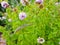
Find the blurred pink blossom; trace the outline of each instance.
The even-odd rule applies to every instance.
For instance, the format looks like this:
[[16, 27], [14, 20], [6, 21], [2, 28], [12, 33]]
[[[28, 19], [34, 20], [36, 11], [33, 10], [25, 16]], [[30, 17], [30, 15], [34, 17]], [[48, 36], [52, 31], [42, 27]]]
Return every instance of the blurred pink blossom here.
[[26, 3], [28, 3], [28, 0], [20, 0], [21, 4], [24, 6], [26, 6]]
[[21, 12], [20, 14], [19, 12], [19, 19], [22, 20], [26, 18], [26, 13], [25, 12]]
[[1, 5], [3, 8], [7, 8], [9, 5], [7, 2], [3, 1], [2, 0]]
[[43, 0], [36, 0], [36, 3], [43, 4]]

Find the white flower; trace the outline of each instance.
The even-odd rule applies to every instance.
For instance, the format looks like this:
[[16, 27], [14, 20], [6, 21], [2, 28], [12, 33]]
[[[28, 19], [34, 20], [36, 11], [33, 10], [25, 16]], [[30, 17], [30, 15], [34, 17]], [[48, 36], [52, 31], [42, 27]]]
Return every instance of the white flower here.
[[26, 13], [25, 12], [21, 12], [20, 14], [19, 12], [19, 19], [22, 20], [26, 18]]
[[59, 43], [60, 45], [60, 42]]
[[7, 14], [9, 13], [4, 13], [5, 16], [9, 15]]
[[28, 2], [28, 0], [20, 0], [21, 4], [24, 6], [26, 6], [26, 2]]
[[0, 19], [1, 20], [2, 20], [1, 16]]
[[43, 4], [43, 0], [36, 0], [36, 3]]
[[56, 2], [55, 5], [59, 5], [60, 3], [60, 2]]
[[9, 5], [7, 2], [3, 1], [2, 0], [1, 5], [3, 8], [7, 8]]
[[12, 22], [12, 19], [8, 19], [9, 22]]
[[40, 38], [40, 36], [37, 40], [38, 43], [43, 44], [45, 42], [44, 38]]
[[3, 15], [2, 20], [6, 19], [5, 15], [4, 17]]

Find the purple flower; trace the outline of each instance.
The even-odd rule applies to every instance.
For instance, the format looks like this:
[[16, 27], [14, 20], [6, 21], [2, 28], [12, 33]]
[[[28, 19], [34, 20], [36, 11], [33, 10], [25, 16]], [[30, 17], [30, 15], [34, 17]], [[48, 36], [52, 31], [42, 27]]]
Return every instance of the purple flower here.
[[1, 5], [3, 8], [7, 8], [9, 5], [7, 2], [3, 1], [2, 0]]
[[22, 20], [26, 18], [26, 13], [25, 12], [21, 12], [20, 14], [19, 12], [19, 19]]
[[43, 0], [36, 0], [36, 3], [43, 4]]

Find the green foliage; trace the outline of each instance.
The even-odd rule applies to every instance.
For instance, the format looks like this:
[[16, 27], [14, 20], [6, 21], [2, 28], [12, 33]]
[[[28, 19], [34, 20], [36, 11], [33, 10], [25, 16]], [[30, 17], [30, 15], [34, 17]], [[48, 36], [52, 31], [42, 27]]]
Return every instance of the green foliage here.
[[[60, 14], [59, 16], [60, 13], [58, 14], [57, 8], [59, 7], [56, 7], [55, 2], [57, 1], [53, 0], [47, 0], [44, 2], [44, 6], [43, 9], [38, 8], [38, 5], [34, 4], [33, 3], [27, 6], [23, 7], [22, 5], [18, 6], [16, 6], [17, 10], [17, 14], [16, 12], [12, 12], [11, 9], [12, 8], [7, 8], [6, 11], [8, 14], [7, 19], [10, 19], [8, 18], [12, 19], [12, 22], [5, 22], [8, 24], [4, 27], [0, 26], [0, 29], [3, 33], [3, 35], [7, 42], [7, 45], [41, 45], [37, 43], [37, 38], [39, 37], [43, 37], [45, 39], [45, 43], [41, 44], [44, 45], [60, 45], [58, 43], [60, 40]], [[19, 13], [23, 11], [26, 12], [27, 16], [27, 18], [21, 21], [18, 17]], [[15, 29], [22, 25], [24, 25], [25, 24], [32, 24], [30, 25], [25, 27], [19, 30], [19, 31], [15, 33], [11, 33], [11, 32], [17, 30]], [[35, 2], [33, 0], [31, 1]]]

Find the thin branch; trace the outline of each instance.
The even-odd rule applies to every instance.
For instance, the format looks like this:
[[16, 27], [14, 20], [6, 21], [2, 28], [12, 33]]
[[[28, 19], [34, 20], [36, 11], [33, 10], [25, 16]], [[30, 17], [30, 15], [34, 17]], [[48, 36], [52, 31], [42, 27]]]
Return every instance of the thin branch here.
[[17, 28], [16, 29], [14, 32], [15, 33], [24, 28], [27, 26], [30, 26], [32, 24], [25, 24], [21, 26], [20, 26]]

